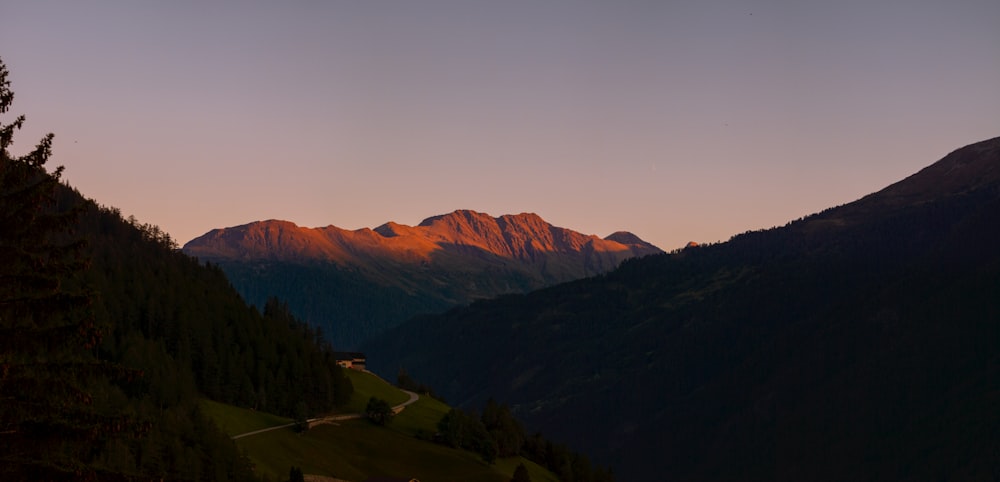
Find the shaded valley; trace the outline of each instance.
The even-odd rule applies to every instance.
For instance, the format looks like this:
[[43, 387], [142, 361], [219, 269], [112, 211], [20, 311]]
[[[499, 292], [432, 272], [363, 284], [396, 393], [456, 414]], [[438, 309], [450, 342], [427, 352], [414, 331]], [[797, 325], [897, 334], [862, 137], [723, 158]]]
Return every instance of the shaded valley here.
[[410, 321], [365, 344], [376, 370], [390, 374], [402, 367], [462, 407], [478, 407], [491, 396], [509, 402], [528, 424], [611, 465], [623, 480], [906, 480], [989, 479], [1000, 475], [1000, 416], [996, 410], [1000, 392], [1000, 227], [1000, 137], [961, 148], [913, 176], [855, 202], [818, 213], [779, 228], [743, 233], [724, 243], [627, 261], [616, 271], [522, 295], [510, 295]]

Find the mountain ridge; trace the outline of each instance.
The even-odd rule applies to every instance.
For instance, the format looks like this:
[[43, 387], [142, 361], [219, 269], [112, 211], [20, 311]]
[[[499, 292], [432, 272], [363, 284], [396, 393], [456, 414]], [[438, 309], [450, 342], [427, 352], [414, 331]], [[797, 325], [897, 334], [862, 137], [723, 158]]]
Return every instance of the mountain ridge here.
[[552, 225], [534, 213], [494, 216], [470, 210], [457, 210], [447, 214], [428, 217], [415, 227], [389, 221], [374, 228], [347, 230], [332, 225], [319, 228], [302, 228], [289, 221], [269, 220], [213, 230], [185, 244], [184, 253], [220, 266], [243, 296], [258, 307], [273, 295], [287, 301], [297, 316], [324, 329], [338, 347], [349, 348], [373, 334], [417, 314], [440, 312], [457, 305], [505, 294], [520, 293], [567, 281], [609, 272], [628, 258], [663, 253], [634, 234], [622, 231], [603, 238]]
[[629, 232], [619, 231], [603, 239], [593, 235], [585, 235], [569, 229], [553, 226], [533, 212], [496, 217], [470, 210], [457, 210], [450, 213], [426, 218], [415, 227], [389, 221], [375, 228], [348, 230], [332, 225], [314, 228], [302, 227], [290, 221], [272, 219], [212, 230], [186, 243], [183, 250], [190, 255], [206, 259], [232, 258], [239, 259], [265, 259], [289, 261], [322, 260], [348, 265], [361, 263], [364, 256], [393, 256], [403, 252], [402, 260], [417, 258], [427, 262], [432, 253], [449, 247], [478, 248], [486, 253], [525, 261], [534, 259], [538, 253], [558, 253], [579, 252], [586, 248], [595, 252], [629, 253], [633, 256], [658, 253], [660, 249]]
[[1000, 182], [1000, 167], [993, 160], [1000, 157], [1000, 137], [994, 137], [953, 150], [939, 160], [900, 180], [850, 203], [830, 208], [805, 219], [805, 230], [820, 229], [826, 226], [842, 226], [880, 212], [885, 215], [907, 208], [912, 208], [927, 203], [966, 194]]

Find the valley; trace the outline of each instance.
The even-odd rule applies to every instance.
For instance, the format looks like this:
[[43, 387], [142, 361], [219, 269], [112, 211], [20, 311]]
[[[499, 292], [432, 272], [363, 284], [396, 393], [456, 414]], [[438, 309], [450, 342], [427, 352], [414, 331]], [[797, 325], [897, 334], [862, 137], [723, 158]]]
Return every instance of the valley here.
[[[383, 475], [432, 481], [797, 480], [995, 480], [1000, 473], [1000, 184], [1000, 137], [969, 144], [884, 189], [773, 228], [746, 231], [720, 243], [695, 244], [667, 253], [624, 230], [602, 238], [551, 225], [534, 213], [494, 216], [466, 209], [430, 217], [415, 227], [389, 222], [373, 229], [305, 228], [277, 219], [212, 230], [181, 247], [166, 231], [85, 196], [48, 165], [55, 137], [48, 133], [22, 156], [8, 150], [26, 118], [18, 115], [0, 130], [0, 480], [81, 480], [284, 481], [309, 475], [358, 482]], [[13, 99], [4, 64], [0, 62], [0, 115], [7, 112]]]
[[[622, 480], [648, 480], [663, 472], [678, 480], [865, 480], [894, 479], [929, 480], [941, 474], [976, 479], [995, 472], [1000, 441], [989, 433], [1000, 420], [990, 408], [996, 397], [1000, 339], [1000, 258], [995, 248], [1000, 242], [1000, 137], [960, 148], [917, 174], [861, 199], [775, 228], [743, 233], [726, 242], [628, 261], [610, 273], [528, 293], [475, 302], [440, 315], [416, 317], [364, 345], [378, 373], [404, 368], [462, 408], [481, 406], [489, 396], [505, 400], [524, 421], [613, 466]], [[456, 365], [438, 363], [442, 352], [463, 363]]]
[[284, 221], [263, 221], [235, 227], [214, 230], [185, 244], [184, 253], [220, 267], [248, 302], [261, 306], [270, 297], [275, 296], [289, 303], [298, 317], [319, 328], [342, 349], [351, 349], [376, 334], [418, 314], [440, 312], [459, 305], [504, 294], [519, 293], [612, 270], [626, 259], [663, 252], [629, 232], [618, 232], [603, 238], [553, 226], [534, 214], [493, 216], [467, 210], [431, 217], [414, 227], [389, 222], [373, 229], [345, 230], [332, 226], [306, 229]]

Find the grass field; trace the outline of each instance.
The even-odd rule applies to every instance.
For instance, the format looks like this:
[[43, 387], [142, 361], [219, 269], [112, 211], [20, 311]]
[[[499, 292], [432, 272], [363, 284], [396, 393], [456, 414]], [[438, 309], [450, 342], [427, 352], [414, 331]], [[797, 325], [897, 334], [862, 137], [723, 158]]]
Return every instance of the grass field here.
[[290, 419], [267, 413], [237, 407], [205, 399], [201, 399], [200, 404], [201, 410], [208, 416], [228, 435], [232, 436], [274, 426], [278, 426], [293, 422]]
[[349, 369], [345, 371], [350, 379], [354, 387], [354, 392], [349, 403], [342, 411], [349, 413], [359, 413], [364, 411], [367, 405], [368, 400], [372, 396], [383, 399], [389, 402], [390, 406], [395, 406], [408, 400], [408, 395], [373, 374], [372, 374]]
[[427, 435], [435, 433], [437, 429], [437, 422], [451, 409], [448, 405], [427, 396], [422, 396], [419, 400], [408, 406], [394, 418], [388, 427], [409, 436], [416, 436], [421, 433]]
[[528, 471], [531, 482], [559, 482], [559, 479], [554, 474], [543, 467], [533, 462], [522, 457], [499, 459], [496, 462], [495, 469], [505, 475], [508, 482], [511, 479], [516, 468], [520, 463], [524, 463]]
[[[416, 434], [429, 435], [435, 433], [437, 421], [451, 408], [442, 402], [423, 396], [416, 402], [408, 406], [385, 427], [377, 426], [365, 420], [342, 421], [335, 425], [321, 425], [299, 435], [289, 427], [235, 440], [237, 445], [249, 455], [259, 473], [272, 480], [285, 480], [291, 466], [301, 467], [305, 473], [328, 476], [351, 481], [361, 481], [372, 476], [391, 476], [433, 481], [465, 481], [504, 482], [509, 481], [517, 465], [524, 462], [534, 482], [558, 482], [554, 475], [537, 465], [522, 458], [500, 459], [493, 465], [487, 465], [474, 453], [446, 447], [416, 438]], [[230, 436], [291, 422], [286, 418], [204, 400], [201, 408]], [[371, 395], [382, 398], [394, 405], [408, 400], [408, 395], [371, 374], [347, 370], [356, 390], [350, 405], [340, 412], [362, 411]]]
[[250, 454], [260, 472], [271, 477], [287, 476], [290, 465], [300, 466], [305, 473], [330, 476], [358, 482], [372, 476], [390, 476], [440, 481], [506, 481], [510, 478], [484, 463], [475, 454], [422, 441], [391, 429], [376, 426], [365, 420], [344, 421], [337, 425], [320, 425], [303, 434], [297, 434], [290, 430], [280, 430], [238, 440], [238, 445]]

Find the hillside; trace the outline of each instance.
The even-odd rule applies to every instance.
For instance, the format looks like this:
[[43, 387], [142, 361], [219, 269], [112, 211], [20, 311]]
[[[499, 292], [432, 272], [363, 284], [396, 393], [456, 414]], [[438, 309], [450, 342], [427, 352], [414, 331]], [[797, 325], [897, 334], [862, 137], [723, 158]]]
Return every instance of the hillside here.
[[[559, 481], [552, 473], [522, 457], [501, 458], [494, 464], [487, 464], [475, 453], [449, 447], [419, 438], [435, 432], [437, 423], [451, 409], [446, 404], [425, 396], [401, 412], [386, 426], [379, 426], [365, 420], [355, 420], [319, 425], [302, 434], [297, 433], [290, 427], [237, 439], [237, 444], [252, 460], [258, 473], [271, 479], [283, 480], [292, 466], [303, 468], [304, 473], [360, 482], [374, 476], [416, 477], [420, 480], [453, 481], [509, 481], [516, 465], [523, 463], [530, 469], [532, 481]], [[259, 412], [206, 401], [203, 405], [212, 418], [232, 436], [270, 426], [284, 425], [290, 421]], [[352, 404], [363, 407], [370, 395], [398, 401], [407, 399], [406, 394], [374, 376], [352, 370], [348, 372], [357, 390]]]
[[618, 232], [605, 239], [550, 225], [535, 213], [495, 217], [465, 210], [426, 219], [416, 227], [389, 222], [372, 229], [346, 230], [336, 227], [304, 228], [285, 221], [265, 221], [212, 231], [185, 244], [183, 252], [220, 266], [247, 300], [258, 305], [272, 295], [286, 300], [297, 316], [321, 328], [344, 348], [352, 347], [376, 333], [419, 313], [441, 312], [453, 306], [506, 293], [517, 293], [609, 271], [627, 258], [662, 252], [629, 232]]
[[[291, 317], [283, 304], [271, 301], [261, 313], [245, 303], [218, 269], [206, 267], [178, 251], [169, 236], [155, 226], [123, 218], [117, 209], [100, 206], [59, 181], [61, 170], [46, 172], [44, 165], [50, 153], [51, 135], [26, 157], [12, 157], [6, 149], [11, 136], [5, 134], [0, 145], [0, 287], [0, 446], [0, 479], [9, 480], [254, 480], [254, 475], [234, 444], [203, 415], [198, 407], [199, 396], [283, 414], [329, 409], [350, 399], [352, 387], [334, 359], [332, 348], [312, 329]], [[0, 62], [0, 113], [10, 98]]]
[[[117, 210], [100, 206], [60, 182], [62, 168], [47, 170], [54, 135], [45, 136], [25, 155], [13, 156], [8, 149], [26, 118], [19, 116], [0, 127], [0, 359], [0, 480], [255, 480], [248, 463], [233, 444], [198, 409], [198, 392], [215, 399], [287, 412], [302, 403], [331, 407], [351, 396], [351, 386], [333, 360], [330, 347], [317, 340], [316, 332], [288, 317], [276, 304], [264, 315], [245, 304], [218, 269], [209, 269], [177, 251], [169, 237], [156, 227], [124, 219]], [[13, 97], [4, 64], [0, 61], [0, 115], [7, 112]], [[304, 385], [289, 386], [289, 379]]]
[[[26, 119], [19, 115], [9, 124], [0, 124], [0, 345], [0, 480], [175, 480], [180, 481], [259, 480], [261, 475], [285, 475], [278, 465], [256, 472], [249, 459], [210, 417], [226, 429], [247, 430], [340, 410], [357, 409], [371, 392], [393, 401], [400, 392], [379, 381], [350, 372], [359, 385], [357, 394], [322, 332], [293, 317], [285, 303], [271, 298], [258, 309], [247, 305], [216, 266], [206, 265], [182, 253], [169, 235], [154, 225], [123, 217], [118, 209], [101, 205], [60, 181], [63, 168], [46, 169], [54, 135], [46, 135], [29, 154], [14, 156], [7, 149]], [[491, 444], [495, 433], [513, 433], [510, 412], [504, 407], [495, 418], [459, 426], [458, 435], [478, 428], [471, 440], [480, 444], [482, 461], [466, 452], [395, 434], [396, 440], [375, 436], [371, 445], [340, 459], [360, 481], [364, 473], [410, 472], [404, 457], [416, 443], [424, 454], [442, 455], [421, 461], [431, 480], [447, 480], [457, 453], [466, 463], [465, 480], [509, 480], [520, 449], [517, 445], [506, 455]], [[447, 407], [435, 401], [414, 402], [397, 432], [426, 437]], [[561, 447], [539, 444], [536, 436], [530, 454], [568, 467], [586, 459]], [[348, 434], [338, 433], [323, 442], [337, 454], [372, 432], [366, 427]], [[0, 61], [0, 114], [6, 113], [13, 98], [4, 64]], [[330, 451], [310, 453], [301, 465], [326, 463]], [[552, 478], [533, 465], [538, 481]], [[588, 461], [583, 476], [593, 482]], [[488, 458], [507, 457], [494, 467]], [[506, 422], [504, 427], [493, 427], [491, 420]]]
[[104, 456], [109, 467], [144, 477], [163, 477], [174, 480], [242, 477], [239, 452], [197, 410], [198, 396], [291, 416], [302, 403], [310, 412], [329, 409], [350, 398], [352, 387], [334, 360], [332, 348], [304, 323], [294, 320], [281, 303], [270, 302], [261, 313], [245, 303], [217, 268], [207, 268], [176, 250], [167, 236], [155, 227], [122, 218], [117, 210], [101, 207], [69, 189], [60, 189], [60, 205], [83, 207], [75, 232], [87, 241], [84, 253], [91, 263], [81, 282], [94, 292], [91, 308], [95, 324], [102, 329], [102, 341], [97, 352], [99, 357], [140, 372], [137, 382], [124, 386], [119, 408], [147, 427], [143, 435], [129, 440], [126, 444], [112, 447]]
[[[629, 261], [611, 273], [522, 295], [511, 295], [407, 322], [366, 345], [374, 369], [389, 373], [402, 366], [461, 406], [480, 406], [490, 396], [508, 401], [529, 424], [610, 464], [623, 480], [893, 480], [987, 479], [998, 474], [1000, 376], [1000, 232], [1000, 142], [998, 138], [963, 147], [911, 177], [857, 201], [770, 230], [744, 233], [724, 243]], [[441, 364], [441, 353], [462, 364]]]

